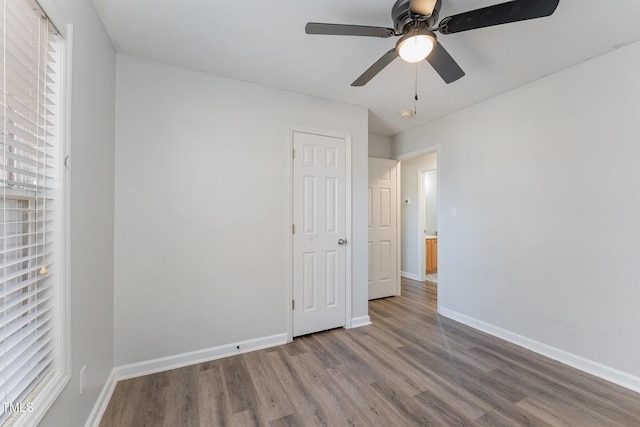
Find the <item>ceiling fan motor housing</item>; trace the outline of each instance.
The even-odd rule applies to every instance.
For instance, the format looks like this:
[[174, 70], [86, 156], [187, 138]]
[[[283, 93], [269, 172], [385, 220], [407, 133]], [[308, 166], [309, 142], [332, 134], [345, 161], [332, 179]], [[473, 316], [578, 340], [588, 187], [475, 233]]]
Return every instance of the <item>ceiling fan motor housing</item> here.
[[440, 5], [439, 1], [437, 4], [430, 17], [425, 17], [421, 15], [415, 15], [410, 12], [410, 0], [397, 0], [392, 9], [391, 15], [394, 23], [394, 29], [398, 35], [403, 34], [407, 31], [407, 28], [416, 24], [416, 21], [421, 22], [426, 22], [427, 28], [434, 28], [437, 22]]

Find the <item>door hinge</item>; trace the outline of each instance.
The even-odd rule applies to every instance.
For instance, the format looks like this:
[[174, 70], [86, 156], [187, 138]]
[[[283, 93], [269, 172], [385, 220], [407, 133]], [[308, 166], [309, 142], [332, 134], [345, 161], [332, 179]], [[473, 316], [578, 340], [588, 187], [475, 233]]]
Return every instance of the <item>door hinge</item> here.
[[295, 308], [295, 300], [292, 300], [292, 310], [296, 309]]
[[296, 148], [292, 149], [292, 159], [295, 159], [295, 149]]
[[295, 234], [295, 224], [292, 224], [292, 234]]

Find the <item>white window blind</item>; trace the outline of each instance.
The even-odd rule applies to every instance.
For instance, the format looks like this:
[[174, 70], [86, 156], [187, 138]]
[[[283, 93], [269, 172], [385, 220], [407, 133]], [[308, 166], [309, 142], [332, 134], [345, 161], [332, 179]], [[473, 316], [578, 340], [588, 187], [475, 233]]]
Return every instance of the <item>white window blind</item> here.
[[60, 223], [60, 144], [58, 120], [60, 83], [59, 70], [60, 46], [55, 30], [34, 0], [0, 0], [0, 40], [2, 53], [1, 104], [0, 190], [2, 197], [0, 208], [0, 413], [0, 424], [9, 423], [34, 410], [33, 399], [60, 370], [59, 323], [60, 262], [58, 258], [60, 245], [59, 229]]

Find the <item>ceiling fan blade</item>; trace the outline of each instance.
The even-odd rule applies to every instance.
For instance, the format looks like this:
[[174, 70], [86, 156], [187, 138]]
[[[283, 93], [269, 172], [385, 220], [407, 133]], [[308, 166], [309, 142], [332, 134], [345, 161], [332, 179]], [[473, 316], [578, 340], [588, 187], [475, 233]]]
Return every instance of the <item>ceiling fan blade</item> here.
[[451, 16], [443, 19], [439, 25], [439, 31], [443, 34], [449, 34], [497, 25], [549, 16], [554, 13], [560, 0], [515, 0], [508, 2], [499, 4]]
[[438, 0], [409, 0], [409, 9], [412, 14], [417, 15], [422, 15], [426, 17], [430, 17], [434, 11], [437, 1]]
[[371, 66], [359, 77], [350, 85], [356, 87], [364, 86], [366, 84], [381, 71], [395, 59], [398, 55], [395, 48], [393, 48], [386, 53]]
[[457, 63], [440, 43], [438, 41], [429, 55], [428, 55], [426, 59], [444, 81], [448, 84], [453, 82], [459, 79], [465, 75], [464, 71], [460, 67]]
[[377, 37], [387, 38], [395, 35], [394, 30], [390, 28], [370, 26], [352, 25], [339, 24], [321, 23], [310, 22], [306, 24], [305, 29], [306, 34], [333, 35], [358, 36]]

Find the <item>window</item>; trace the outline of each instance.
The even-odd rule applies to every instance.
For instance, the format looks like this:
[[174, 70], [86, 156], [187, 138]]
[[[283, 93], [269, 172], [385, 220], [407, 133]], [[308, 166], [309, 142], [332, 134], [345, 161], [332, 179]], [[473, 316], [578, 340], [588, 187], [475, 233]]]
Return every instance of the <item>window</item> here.
[[2, 110], [0, 141], [0, 190], [2, 196], [0, 210], [0, 424], [14, 425], [34, 422], [43, 415], [68, 379], [65, 359], [63, 310], [64, 242], [62, 226], [64, 222], [62, 164], [63, 149], [60, 122], [62, 39], [35, 0], [0, 0], [0, 47], [2, 56], [0, 106]]

